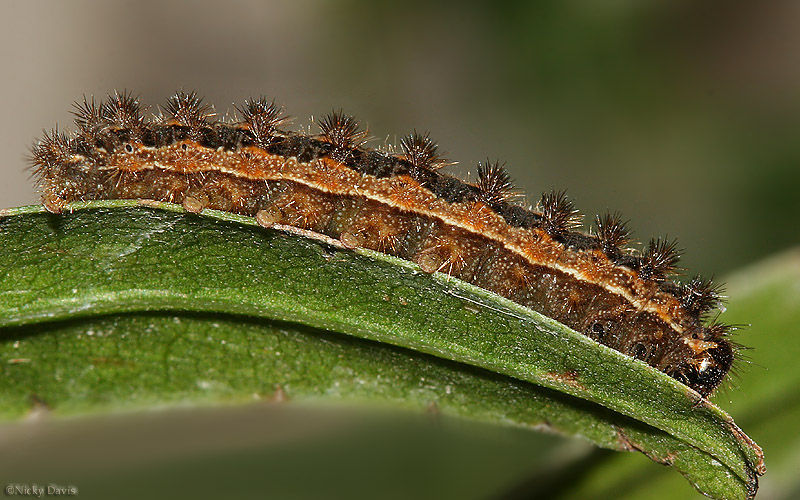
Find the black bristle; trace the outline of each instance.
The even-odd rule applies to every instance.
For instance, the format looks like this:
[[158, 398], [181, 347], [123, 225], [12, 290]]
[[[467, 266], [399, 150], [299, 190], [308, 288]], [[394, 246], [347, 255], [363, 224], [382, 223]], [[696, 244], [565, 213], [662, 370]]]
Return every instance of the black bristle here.
[[401, 148], [403, 149], [405, 158], [416, 170], [435, 170], [444, 165], [444, 160], [438, 156], [438, 145], [430, 138], [429, 133], [421, 134], [415, 131], [401, 139]]
[[101, 117], [105, 120], [107, 124], [113, 127], [123, 129], [129, 129], [133, 131], [137, 131], [144, 125], [144, 119], [141, 114], [139, 101], [130, 92], [124, 91], [121, 93], [115, 91], [113, 95], [109, 95], [107, 102], [103, 103], [100, 109]]
[[567, 198], [565, 191], [552, 191], [543, 194], [539, 204], [539, 209], [541, 212], [541, 226], [547, 233], [556, 238], [561, 237], [565, 233], [576, 227], [580, 224], [580, 216], [578, 211], [574, 207], [572, 201]]
[[650, 239], [648, 247], [641, 259], [640, 263], [639, 276], [644, 280], [652, 279], [658, 281], [663, 280], [666, 275], [673, 273], [680, 258], [680, 251], [677, 246], [677, 241], [664, 238]]
[[704, 328], [704, 332], [707, 340], [717, 340], [729, 336], [733, 332], [740, 329], [741, 325], [734, 325], [722, 323], [717, 321], [714, 321], [705, 327]]
[[513, 183], [504, 165], [496, 161], [492, 162], [488, 160], [484, 163], [478, 163], [477, 172], [478, 180], [476, 186], [480, 192], [477, 199], [487, 204], [491, 205], [506, 201], [517, 196]]
[[75, 117], [74, 122], [79, 129], [82, 136], [88, 140], [93, 141], [106, 125], [102, 115], [102, 110], [103, 104], [97, 105], [93, 96], [88, 101], [85, 95], [82, 102], [77, 101], [73, 103], [73, 109], [72, 113]]
[[184, 91], [179, 91], [169, 99], [165, 109], [177, 124], [195, 129], [210, 125], [212, 121], [208, 119], [215, 115], [210, 105], [204, 104], [202, 99], [194, 90], [188, 93]]
[[342, 110], [337, 110], [328, 114], [320, 120], [319, 126], [323, 136], [338, 149], [349, 149], [361, 147], [365, 142], [366, 136], [366, 132], [359, 129], [359, 125], [353, 116], [344, 114]]
[[49, 169], [66, 163], [70, 158], [73, 153], [73, 141], [68, 135], [55, 128], [50, 131], [45, 131], [42, 137], [32, 149], [30, 160], [34, 175], [41, 176], [45, 174]]
[[622, 219], [621, 215], [615, 212], [596, 217], [595, 222], [597, 235], [600, 240], [602, 249], [605, 254], [609, 256], [614, 256], [619, 255], [621, 247], [625, 246], [629, 241], [630, 232], [628, 228], [628, 222]]
[[269, 144], [277, 126], [286, 119], [281, 116], [282, 108], [276, 105], [274, 100], [269, 101], [263, 96], [257, 99], [251, 99], [245, 100], [244, 106], [237, 109], [248, 126], [257, 144], [261, 146], [265, 146]]
[[715, 284], [712, 279], [706, 279], [699, 276], [695, 276], [689, 281], [680, 287], [679, 298], [684, 308], [690, 313], [698, 317], [718, 307], [722, 301], [723, 286], [719, 284]]

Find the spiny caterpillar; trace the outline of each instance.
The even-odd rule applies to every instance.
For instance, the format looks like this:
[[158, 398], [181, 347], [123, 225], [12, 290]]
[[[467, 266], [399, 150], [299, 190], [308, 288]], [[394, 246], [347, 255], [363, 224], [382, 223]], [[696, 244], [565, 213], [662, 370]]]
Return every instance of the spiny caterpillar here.
[[347, 248], [369, 248], [411, 261], [427, 272], [443, 272], [493, 292], [546, 315], [607, 346], [651, 365], [708, 397], [729, 372], [737, 346], [726, 338], [732, 327], [706, 318], [721, 304], [720, 286], [698, 276], [683, 283], [672, 281], [679, 255], [675, 241], [654, 238], [643, 251], [627, 248], [630, 238], [626, 223], [617, 213], [598, 216], [590, 233], [579, 232], [580, 216], [563, 192], [546, 192], [532, 210], [514, 202], [518, 195], [503, 165], [489, 161], [478, 164], [477, 181], [471, 184], [440, 172], [447, 163], [428, 134], [413, 133], [400, 140], [400, 152], [366, 148], [367, 134], [352, 117], [338, 110], [318, 121], [319, 134], [311, 135], [279, 129], [285, 118], [280, 107], [265, 97], [247, 100], [237, 109], [242, 119], [232, 124], [214, 120], [214, 112], [195, 92], [174, 94], [158, 117], [145, 118], [137, 99], [127, 92], [111, 94], [104, 103], [85, 99], [74, 107], [78, 134], [49, 131], [33, 148], [31, 160], [46, 209], [59, 214], [69, 202], [103, 199], [152, 199], [182, 204], [188, 212], [199, 213], [206, 207], [254, 217], [261, 226], [286, 225], [336, 238]]

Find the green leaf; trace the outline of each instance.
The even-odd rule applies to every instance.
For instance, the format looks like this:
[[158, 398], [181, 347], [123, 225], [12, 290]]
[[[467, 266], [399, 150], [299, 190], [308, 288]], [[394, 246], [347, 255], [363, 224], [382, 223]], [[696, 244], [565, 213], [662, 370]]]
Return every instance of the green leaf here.
[[5, 210], [0, 225], [0, 304], [1, 366], [0, 406], [7, 419], [29, 412], [32, 395], [63, 415], [174, 401], [247, 400], [254, 392], [268, 397], [279, 387], [293, 399], [347, 399], [378, 401], [418, 408], [434, 405], [442, 412], [490, 422], [530, 427], [547, 426], [569, 435], [580, 435], [605, 448], [640, 451], [658, 462], [672, 464], [700, 491], [719, 498], [751, 496], [764, 465], [758, 448], [740, 431], [726, 413], [667, 376], [517, 304], [443, 274], [427, 275], [408, 262], [370, 251], [346, 251], [330, 243], [257, 227], [251, 219], [211, 210], [195, 217], [170, 204], [111, 201], [73, 205], [74, 212], [56, 216], [35, 207]]

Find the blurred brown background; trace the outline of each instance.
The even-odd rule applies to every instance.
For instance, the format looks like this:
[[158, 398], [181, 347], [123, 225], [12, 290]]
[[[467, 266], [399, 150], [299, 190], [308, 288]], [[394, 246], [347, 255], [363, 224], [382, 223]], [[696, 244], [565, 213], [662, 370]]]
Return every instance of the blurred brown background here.
[[661, 233], [679, 237], [686, 254], [684, 265], [690, 270], [716, 275], [798, 242], [800, 171], [800, 2], [589, 1], [513, 2], [488, 6], [458, 2], [328, 2], [305, 0], [289, 2], [79, 2], [6, 1], [0, 4], [3, 98], [1, 207], [38, 202], [24, 169], [26, 150], [43, 129], [58, 123], [71, 129], [70, 103], [85, 94], [101, 96], [115, 89], [133, 89], [147, 105], [160, 104], [178, 88], [199, 90], [223, 114], [250, 95], [274, 96], [294, 118], [294, 127], [307, 126], [310, 117], [341, 107], [359, 117], [378, 140], [392, 142], [414, 128], [430, 131], [451, 159], [460, 162], [453, 170], [462, 176], [484, 157], [504, 160], [533, 203], [543, 189], [566, 189], [585, 214], [617, 209], [630, 218], [639, 241]]

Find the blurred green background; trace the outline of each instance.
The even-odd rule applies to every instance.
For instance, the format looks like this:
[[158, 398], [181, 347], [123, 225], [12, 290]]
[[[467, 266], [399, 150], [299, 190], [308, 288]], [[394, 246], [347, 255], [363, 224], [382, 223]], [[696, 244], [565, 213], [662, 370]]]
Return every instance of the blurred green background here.
[[[455, 165], [451, 171], [465, 177], [484, 158], [503, 159], [532, 204], [543, 190], [565, 188], [588, 218], [606, 210], [619, 210], [628, 218], [640, 242], [660, 233], [680, 238], [686, 271], [719, 276], [798, 243], [800, 204], [800, 1], [732, 2], [589, 0], [502, 3], [325, 1], [261, 2], [40, 2], [19, 0], [0, 3], [0, 59], [3, 63], [0, 151], [4, 167], [0, 189], [0, 208], [39, 202], [26, 173], [24, 157], [34, 138], [57, 123], [71, 128], [70, 103], [85, 94], [101, 96], [115, 89], [132, 89], [150, 106], [162, 103], [178, 88], [199, 90], [222, 116], [249, 95], [274, 96], [294, 119], [292, 127], [308, 127], [310, 118], [340, 107], [361, 119], [375, 138], [374, 145], [393, 142], [412, 129], [429, 130]], [[416, 443], [428, 443], [425, 452], [456, 446], [467, 435], [490, 436], [469, 443], [500, 457], [504, 442], [531, 440], [530, 463], [522, 459], [524, 447], [517, 446], [501, 467], [482, 476], [460, 464], [461, 474], [474, 478], [463, 489], [476, 495], [513, 491], [515, 477], [563, 450], [543, 442], [550, 438], [512, 434], [493, 439], [490, 431], [442, 433], [415, 427]], [[90, 459], [54, 478], [64, 482], [96, 481], [106, 472]], [[269, 445], [265, 461], [254, 455], [242, 460], [272, 468], [278, 475], [299, 473], [297, 467], [276, 468], [291, 452]], [[217, 457], [216, 461], [185, 466], [210, 475], [221, 466], [234, 484], [239, 462]], [[418, 478], [426, 464], [439, 464], [433, 478], [455, 478], [460, 473], [435, 456], [407, 474]], [[763, 371], [757, 350], [744, 370], [748, 387]], [[350, 425], [344, 433], [332, 433], [333, 444], [312, 444], [336, 450], [336, 442], [361, 433], [362, 427]], [[37, 436], [41, 447], [30, 452], [31, 464], [48, 454], [49, 437]], [[745, 316], [755, 327], [738, 338], [744, 344], [764, 343], [747, 336], [768, 332]], [[156, 464], [141, 474], [155, 482], [164, 471]], [[569, 448], [569, 457], [597, 457], [590, 450]], [[68, 452], [50, 464], [50, 473], [71, 460]], [[19, 443], [0, 433], [8, 453]], [[404, 450], [398, 463], [409, 464], [414, 451]], [[364, 465], [370, 462], [368, 449], [356, 453]], [[382, 431], [367, 435], [380, 447]], [[114, 439], [98, 438], [98, 451]], [[71, 444], [63, 435], [57, 443], [68, 449]], [[730, 395], [716, 401], [726, 409]], [[320, 454], [317, 470], [329, 462]], [[108, 481], [121, 481], [119, 469]], [[82, 440], [80, 430], [67, 433]], [[686, 484], [679, 495], [692, 493]]]

